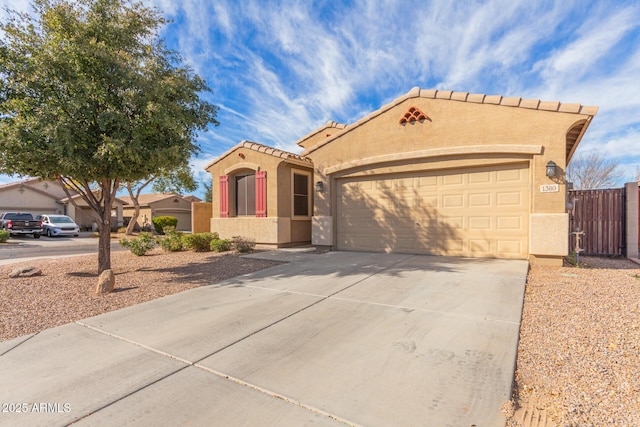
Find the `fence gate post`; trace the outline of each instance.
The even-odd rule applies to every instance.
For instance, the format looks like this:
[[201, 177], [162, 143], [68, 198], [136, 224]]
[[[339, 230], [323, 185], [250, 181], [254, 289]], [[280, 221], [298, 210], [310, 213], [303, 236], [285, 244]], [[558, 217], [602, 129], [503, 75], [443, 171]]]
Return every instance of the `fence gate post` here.
[[638, 182], [625, 183], [626, 201], [626, 258], [639, 258], [639, 224], [640, 220], [639, 215], [639, 191]]

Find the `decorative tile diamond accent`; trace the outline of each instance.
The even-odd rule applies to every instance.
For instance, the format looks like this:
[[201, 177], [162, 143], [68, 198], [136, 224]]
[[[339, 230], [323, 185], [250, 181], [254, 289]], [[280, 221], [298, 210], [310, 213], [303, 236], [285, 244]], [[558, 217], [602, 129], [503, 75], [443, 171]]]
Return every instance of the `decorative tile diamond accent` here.
[[400, 118], [399, 122], [402, 126], [407, 123], [413, 123], [416, 121], [422, 121], [427, 119], [427, 115], [422, 112], [422, 111], [415, 107], [410, 107], [408, 111]]

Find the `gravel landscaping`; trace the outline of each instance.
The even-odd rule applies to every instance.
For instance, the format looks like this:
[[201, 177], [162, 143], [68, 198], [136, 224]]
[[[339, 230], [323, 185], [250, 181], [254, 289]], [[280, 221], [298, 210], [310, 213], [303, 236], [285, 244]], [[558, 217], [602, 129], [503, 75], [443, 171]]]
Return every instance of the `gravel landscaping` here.
[[[39, 260], [0, 266], [0, 341], [6, 340], [107, 312], [204, 285], [219, 282], [236, 276], [282, 264], [278, 262], [243, 258], [235, 254], [218, 254], [211, 252], [183, 252], [165, 253], [156, 248], [145, 256], [139, 257], [127, 252], [112, 252], [111, 259], [116, 281], [114, 292], [104, 295], [96, 295], [97, 273], [97, 254], [65, 258]], [[8, 279], [10, 271], [21, 266], [35, 266], [43, 272], [41, 276]]]
[[[621, 259], [582, 257], [580, 267], [532, 266], [528, 275], [518, 351], [514, 396], [504, 407], [509, 427], [594, 426], [623, 426], [640, 425], [640, 265]], [[0, 267], [0, 341], [13, 338], [203, 285], [213, 283], [280, 264], [276, 262], [243, 258], [237, 255], [187, 252], [165, 253], [157, 249], [140, 258], [128, 252], [112, 252], [112, 267], [116, 276], [116, 291], [106, 295], [95, 295], [97, 255], [34, 261]], [[9, 279], [8, 275], [16, 266], [34, 266], [43, 271], [43, 276]]]
[[532, 266], [528, 276], [518, 352], [514, 401], [506, 409], [514, 414], [509, 421], [508, 426], [640, 426], [640, 265], [621, 259], [581, 257], [584, 267], [556, 267]]

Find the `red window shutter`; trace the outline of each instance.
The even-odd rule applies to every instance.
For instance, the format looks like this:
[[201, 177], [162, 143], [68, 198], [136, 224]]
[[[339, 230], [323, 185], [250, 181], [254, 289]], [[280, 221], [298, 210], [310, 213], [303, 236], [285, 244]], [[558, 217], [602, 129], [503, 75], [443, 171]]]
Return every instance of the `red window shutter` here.
[[267, 206], [266, 191], [267, 187], [266, 182], [266, 171], [257, 171], [255, 176], [256, 196], [256, 217], [267, 217], [266, 204]]
[[220, 203], [220, 218], [229, 218], [229, 192], [228, 190], [229, 176], [225, 175], [219, 177], [220, 191], [220, 197], [219, 195]]

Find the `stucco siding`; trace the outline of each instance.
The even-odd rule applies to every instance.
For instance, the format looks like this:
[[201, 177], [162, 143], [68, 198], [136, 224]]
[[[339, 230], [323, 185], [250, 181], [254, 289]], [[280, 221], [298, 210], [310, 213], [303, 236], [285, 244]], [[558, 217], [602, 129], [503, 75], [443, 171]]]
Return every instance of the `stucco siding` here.
[[[212, 175], [211, 231], [217, 232], [223, 237], [229, 238], [239, 235], [251, 238], [260, 244], [283, 245], [299, 242], [311, 242], [311, 216], [306, 220], [292, 220], [292, 201], [293, 197], [292, 170], [302, 171], [309, 174], [309, 191], [310, 203], [312, 207], [313, 192], [312, 188], [313, 176], [311, 165], [305, 166], [297, 162], [291, 163], [286, 159], [244, 147], [237, 147], [207, 169]], [[266, 180], [267, 218], [259, 218], [251, 216], [237, 216], [235, 209], [235, 177], [258, 171], [266, 172]], [[229, 175], [228, 188], [228, 198], [229, 218], [220, 218], [220, 176]]]
[[19, 188], [11, 188], [0, 192], [0, 212], [11, 211], [15, 211], [28, 212], [33, 214], [48, 213], [53, 213], [64, 214], [64, 205], [56, 201], [55, 199], [31, 190], [27, 188], [23, 188], [21, 193]]
[[[483, 103], [465, 102], [421, 96], [412, 95], [394, 105], [386, 106], [348, 127], [340, 134], [303, 152], [314, 161], [315, 179], [323, 182], [324, 192], [315, 194], [314, 205], [314, 243], [345, 247], [343, 243], [335, 240], [340, 230], [335, 230], [336, 223], [341, 225], [343, 208], [341, 201], [344, 179], [377, 175], [437, 171], [454, 171], [462, 168], [484, 166], [497, 169], [505, 165], [526, 162], [527, 166], [526, 216], [534, 214], [565, 214], [566, 188], [564, 177], [568, 147], [567, 140], [568, 131], [578, 122], [589, 120], [597, 109], [586, 109], [584, 114], [574, 114], [583, 108], [562, 109], [557, 105], [540, 103], [514, 108], [505, 100], [504, 105], [491, 105], [483, 95]], [[524, 252], [549, 249], [536, 240], [545, 238], [531, 231], [527, 224]], [[418, 110], [424, 119], [400, 123], [406, 113]], [[557, 173], [552, 179], [546, 176], [546, 166], [549, 161], [555, 161]], [[541, 191], [542, 185], [553, 184], [554, 191]], [[555, 249], [546, 255], [558, 256], [559, 252]], [[502, 97], [496, 97], [496, 104], [503, 102]], [[555, 227], [559, 233], [562, 227]], [[517, 257], [524, 257], [521, 251]], [[325, 222], [331, 220], [331, 226]]]

